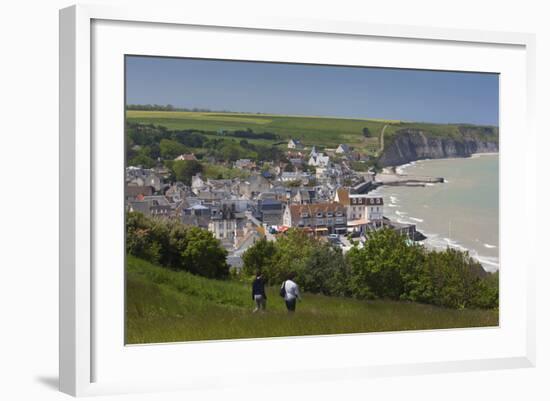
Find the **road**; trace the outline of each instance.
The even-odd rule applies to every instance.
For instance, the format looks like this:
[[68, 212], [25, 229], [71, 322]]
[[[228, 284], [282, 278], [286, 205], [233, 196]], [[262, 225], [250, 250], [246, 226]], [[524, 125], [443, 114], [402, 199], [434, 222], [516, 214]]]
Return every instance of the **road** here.
[[388, 125], [387, 124], [382, 128], [380, 136], [380, 148], [379, 153], [382, 154], [384, 149], [384, 134], [386, 129]]

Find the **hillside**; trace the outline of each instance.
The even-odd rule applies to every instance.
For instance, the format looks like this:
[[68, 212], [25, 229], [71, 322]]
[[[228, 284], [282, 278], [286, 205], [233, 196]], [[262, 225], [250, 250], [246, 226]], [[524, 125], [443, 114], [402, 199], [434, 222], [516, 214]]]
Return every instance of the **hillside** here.
[[498, 326], [498, 311], [444, 309], [422, 304], [386, 301], [364, 301], [345, 298], [323, 296], [305, 293], [294, 316], [289, 316], [275, 288], [268, 289], [268, 312], [252, 314], [252, 302], [248, 284], [234, 281], [222, 281], [203, 278], [184, 272], [176, 272], [157, 266], [128, 255], [126, 282], [127, 297], [126, 304], [126, 344], [222, 339], [349, 333], [489, 326]]
[[[399, 161], [399, 150], [393, 146], [396, 140], [412, 133], [420, 133], [430, 139], [451, 142], [458, 148], [468, 141], [489, 143], [491, 149], [498, 148], [498, 128], [493, 127], [455, 124], [438, 124], [380, 120], [305, 116], [295, 116], [237, 113], [127, 110], [127, 122], [164, 126], [170, 130], [198, 130], [206, 135], [219, 136], [221, 131], [251, 130], [255, 134], [269, 132], [278, 135], [277, 141], [252, 137], [249, 142], [280, 146], [284, 148], [289, 138], [300, 139], [304, 145], [309, 147], [314, 145], [321, 148], [335, 148], [341, 143], [345, 143], [362, 152], [382, 157], [387, 154], [386, 160]], [[384, 135], [384, 151], [380, 155], [382, 131]], [[439, 157], [435, 152], [431, 158]], [[449, 152], [449, 157], [453, 156], [453, 152]]]

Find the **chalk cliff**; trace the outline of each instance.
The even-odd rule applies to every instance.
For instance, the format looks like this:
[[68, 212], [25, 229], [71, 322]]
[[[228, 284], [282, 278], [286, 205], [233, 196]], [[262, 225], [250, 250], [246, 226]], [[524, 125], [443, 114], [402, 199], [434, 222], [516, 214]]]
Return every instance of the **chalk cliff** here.
[[485, 129], [468, 128], [460, 130], [460, 134], [456, 137], [443, 137], [431, 135], [429, 132], [413, 129], [404, 129], [396, 132], [395, 136], [391, 142], [384, 150], [379, 159], [379, 163], [380, 167], [395, 166], [405, 164], [409, 162], [424, 159], [435, 159], [457, 157], [468, 157], [475, 153], [499, 152], [498, 135], [493, 128]]

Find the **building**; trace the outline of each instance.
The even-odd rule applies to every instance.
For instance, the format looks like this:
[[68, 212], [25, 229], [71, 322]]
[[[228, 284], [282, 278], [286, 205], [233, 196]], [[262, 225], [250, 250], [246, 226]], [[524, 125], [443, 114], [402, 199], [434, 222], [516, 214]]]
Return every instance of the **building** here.
[[317, 150], [315, 146], [313, 146], [310, 153], [310, 157], [316, 157], [318, 154]]
[[271, 187], [271, 182], [262, 175], [254, 175], [249, 177], [244, 181], [239, 183], [238, 187], [238, 191], [239, 195], [246, 197], [251, 199], [261, 193], [269, 191]]
[[199, 227], [204, 229], [208, 228], [210, 221], [211, 212], [210, 208], [201, 204], [197, 204], [190, 207], [183, 209], [181, 216], [181, 222], [186, 225]]
[[313, 189], [305, 189], [302, 188], [298, 189], [296, 194], [292, 197], [292, 201], [295, 203], [300, 204], [309, 204], [314, 203], [314, 202], [316, 198], [316, 191]]
[[335, 153], [340, 154], [348, 154], [350, 151], [350, 149], [348, 145], [346, 144], [340, 144], [336, 150]]
[[323, 235], [335, 233], [345, 233], [347, 229], [347, 223], [346, 208], [341, 204], [333, 202], [327, 202], [323, 203], [298, 205], [287, 205], [283, 214], [283, 226], [302, 228], [317, 235]]
[[376, 225], [381, 225], [383, 218], [383, 198], [380, 196], [370, 196], [366, 194], [350, 194], [348, 189], [344, 188], [339, 188], [336, 192], [334, 200], [346, 208], [346, 214], [348, 221], [359, 220], [365, 220], [369, 223], [373, 223]]
[[203, 180], [201, 174], [196, 174], [198, 175], [192, 176], [192, 181], [191, 188], [194, 193], [197, 194], [202, 190], [206, 189], [207, 185], [206, 186], [206, 181]]
[[153, 187], [156, 192], [160, 191], [162, 186], [162, 180], [159, 174], [155, 173], [152, 169], [145, 169], [138, 167], [131, 166], [126, 168], [126, 184], [133, 185], [142, 187], [147, 186]]
[[197, 159], [193, 153], [189, 154], [182, 154], [175, 158], [174, 160], [177, 161], [197, 161]]
[[309, 173], [305, 172], [282, 172], [280, 178], [280, 180], [284, 182], [301, 181], [301, 182], [306, 184], [308, 183], [311, 176]]
[[225, 247], [232, 247], [237, 233], [237, 219], [234, 211], [228, 207], [213, 207], [211, 210], [210, 221], [208, 225], [208, 230], [214, 234], [215, 238], [219, 239]]
[[127, 185], [126, 186], [125, 195], [126, 201], [135, 200], [139, 197], [149, 196], [153, 195], [154, 189], [153, 187], [149, 186]]
[[252, 170], [257, 168], [255, 167], [257, 167], [255, 162], [249, 159], [240, 159], [234, 162], [235, 169], [236, 168], [241, 169]]
[[309, 166], [320, 167], [330, 167], [330, 157], [327, 155], [322, 154], [324, 153], [318, 153], [317, 155], [313, 156], [310, 157], [308, 163]]
[[128, 202], [128, 210], [131, 212], [139, 212], [147, 216], [156, 217], [161, 217], [168, 218], [172, 217], [172, 213], [173, 209], [172, 204], [163, 196], [147, 196], [139, 195], [136, 200], [132, 200]]
[[272, 199], [264, 199], [258, 201], [255, 212], [255, 216], [264, 224], [269, 225], [282, 225], [283, 204], [280, 200]]
[[303, 149], [303, 146], [300, 140], [291, 138], [288, 143], [288, 148], [291, 149]]

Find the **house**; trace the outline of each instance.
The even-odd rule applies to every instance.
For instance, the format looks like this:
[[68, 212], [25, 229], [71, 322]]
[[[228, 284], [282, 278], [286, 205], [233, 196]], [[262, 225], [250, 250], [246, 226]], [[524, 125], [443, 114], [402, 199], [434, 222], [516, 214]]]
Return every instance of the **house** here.
[[310, 157], [315, 157], [319, 154], [318, 153], [315, 146], [313, 146], [310, 153]]
[[162, 186], [162, 178], [151, 169], [143, 169], [139, 167], [129, 166], [131, 167], [126, 168], [126, 183], [131, 185], [140, 186], [150, 186], [154, 188], [154, 191], [160, 191]]
[[383, 218], [383, 198], [380, 196], [373, 196], [365, 194], [350, 194], [349, 190], [345, 188], [339, 188], [336, 192], [334, 200], [346, 208], [346, 213], [348, 221], [365, 219], [369, 223], [373, 223], [376, 225], [381, 225]]
[[199, 227], [204, 229], [208, 228], [210, 221], [211, 212], [210, 207], [201, 204], [197, 204], [190, 207], [183, 209], [181, 216], [181, 222], [186, 225]]
[[273, 187], [267, 192], [263, 192], [258, 195], [258, 200], [265, 200], [269, 199], [274, 200], [278, 200], [283, 202], [287, 202], [290, 198], [291, 193], [290, 189], [283, 186], [276, 186], [278, 187]]
[[348, 145], [346, 144], [340, 144], [336, 150], [335, 153], [340, 154], [348, 154], [350, 151], [350, 149]]
[[309, 167], [310, 166], [319, 167], [330, 167], [330, 159], [328, 155], [324, 155], [323, 153], [320, 153], [315, 156], [311, 156], [308, 162]]
[[300, 158], [290, 158], [289, 161], [295, 169], [296, 168], [301, 168], [303, 165], [304, 161]]
[[300, 205], [287, 205], [283, 214], [283, 225], [289, 227], [295, 227], [302, 228], [310, 232], [321, 235], [337, 233], [345, 233], [347, 229], [347, 223], [346, 208], [341, 204], [334, 202], [325, 202], [321, 203]]
[[288, 148], [291, 149], [303, 149], [303, 145], [301, 144], [300, 140], [291, 138], [288, 143]]
[[193, 153], [189, 154], [182, 154], [175, 158], [174, 160], [177, 161], [197, 161], [197, 159]]
[[172, 206], [164, 196], [143, 196], [141, 195], [137, 197], [137, 200], [129, 201], [128, 206], [128, 210], [131, 212], [139, 212], [147, 216], [168, 218], [172, 217], [172, 213], [173, 209]]
[[135, 200], [140, 196], [149, 196], [153, 195], [154, 189], [154, 188], [150, 186], [146, 186], [130, 185], [126, 185], [125, 195], [126, 201]]
[[316, 198], [316, 191], [311, 189], [304, 189], [300, 188], [297, 192], [292, 198], [292, 202], [299, 204], [310, 204], [314, 202]]
[[252, 170], [256, 168], [256, 163], [253, 161], [249, 159], [240, 159], [236, 161], [235, 160], [234, 167], [240, 169]]
[[211, 210], [210, 221], [208, 225], [208, 230], [214, 234], [214, 237], [220, 240], [224, 246], [229, 248], [233, 247], [234, 241], [237, 234], [237, 220], [235, 211], [228, 207], [213, 207]]
[[281, 181], [284, 182], [301, 181], [301, 182], [306, 184], [308, 183], [311, 176], [308, 172], [282, 172], [280, 178]]
[[254, 175], [251, 176], [243, 182], [240, 182], [238, 186], [238, 191], [239, 195], [246, 197], [249, 199], [251, 199], [257, 195], [264, 192], [269, 191], [271, 187], [271, 182], [262, 175]]
[[197, 194], [202, 190], [206, 188], [206, 181], [203, 180], [201, 175], [197, 173], [197, 175], [192, 176], [192, 181], [191, 185], [192, 191], [196, 194]]
[[282, 221], [283, 209], [283, 204], [280, 200], [272, 199], [264, 199], [258, 201], [255, 212], [255, 216], [263, 223], [267, 225], [281, 225]]
[[165, 197], [166, 197], [173, 202], [179, 202], [183, 200], [186, 196], [186, 190], [180, 185], [179, 185], [174, 184], [169, 187], [168, 187], [164, 193]]

